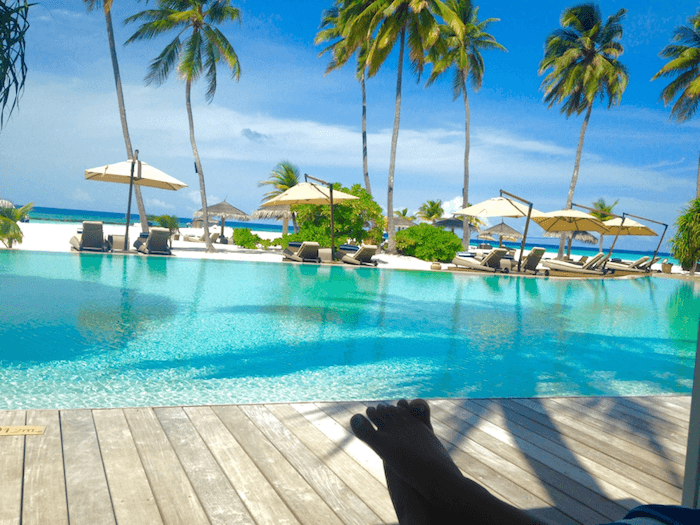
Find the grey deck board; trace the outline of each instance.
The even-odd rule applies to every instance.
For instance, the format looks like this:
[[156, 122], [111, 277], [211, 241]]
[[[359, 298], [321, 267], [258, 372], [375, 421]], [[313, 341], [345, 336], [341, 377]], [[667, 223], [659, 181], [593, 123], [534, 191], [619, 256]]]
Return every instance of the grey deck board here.
[[[117, 409], [0, 411], [0, 425], [45, 425], [44, 436], [0, 437], [0, 525], [112, 523], [133, 525], [182, 523], [328, 524], [396, 524], [396, 518], [386, 489], [382, 461], [350, 432], [349, 418], [374, 403], [350, 401], [340, 402]], [[620, 519], [628, 509], [643, 503], [680, 503], [689, 415], [689, 396], [652, 396], [646, 397], [431, 400], [433, 429], [464, 474], [484, 485], [490, 492], [551, 524], [591, 525]]]

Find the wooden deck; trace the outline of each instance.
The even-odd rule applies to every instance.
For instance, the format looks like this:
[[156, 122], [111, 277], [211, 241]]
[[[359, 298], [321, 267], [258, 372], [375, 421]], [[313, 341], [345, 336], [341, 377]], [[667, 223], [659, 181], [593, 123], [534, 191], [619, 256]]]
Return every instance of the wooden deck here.
[[[45, 425], [45, 436], [0, 437], [0, 524], [7, 524], [188, 524], [361, 524], [396, 523], [379, 458], [349, 432], [350, 415], [364, 410], [365, 404], [357, 402], [314, 403], [118, 409], [0, 411], [0, 425]], [[434, 428], [463, 472], [506, 501], [531, 511], [543, 520], [561, 524], [599, 524], [621, 518], [627, 510], [641, 503], [680, 504], [690, 404], [689, 396], [660, 397], [432, 400]]]

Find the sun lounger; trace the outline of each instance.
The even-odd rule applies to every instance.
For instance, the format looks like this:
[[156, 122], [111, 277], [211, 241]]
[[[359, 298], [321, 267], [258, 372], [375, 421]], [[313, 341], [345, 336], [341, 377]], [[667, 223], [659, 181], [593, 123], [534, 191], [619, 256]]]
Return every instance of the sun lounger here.
[[368, 265], [377, 266], [377, 262], [372, 260], [372, 256], [376, 255], [377, 249], [377, 245], [364, 245], [360, 247], [348, 245], [341, 245], [338, 250], [338, 256], [342, 262], [355, 265]]
[[458, 253], [451, 263], [455, 264], [458, 267], [462, 267], [467, 269], [491, 272], [503, 271], [505, 274], [510, 270], [506, 269], [501, 270], [500, 265], [500, 260], [507, 252], [507, 250], [502, 248], [495, 248], [490, 251], [482, 258], [474, 257], [470, 257], [463, 253]]
[[284, 258], [290, 260], [297, 262], [311, 262], [320, 263], [321, 261], [319, 254], [319, 244], [316, 242], [309, 242], [305, 241], [301, 243], [289, 243], [289, 246], [283, 252]]
[[139, 239], [135, 241], [134, 246], [140, 254], [149, 254], [171, 255], [171, 251], [169, 247], [168, 242], [170, 235], [170, 230], [166, 228], [152, 227], [147, 238], [144, 242]]
[[[530, 250], [527, 256], [525, 256], [520, 266], [520, 272], [531, 273], [536, 275], [541, 271], [547, 275], [549, 275], [549, 270], [546, 269], [542, 270], [538, 270], [538, 267], [545, 252], [546, 252], [545, 248], [539, 247], [535, 247]], [[513, 267], [517, 269], [517, 264]]]
[[103, 223], [99, 221], [84, 221], [83, 224], [82, 232], [72, 237], [69, 241], [73, 249], [80, 251], [98, 251], [102, 252], [109, 251], [110, 247], [104, 236], [103, 229]]
[[648, 271], [647, 267], [640, 266], [647, 262], [651, 258], [648, 256], [643, 256], [635, 261], [631, 261], [611, 260], [607, 263], [606, 267], [616, 270], [632, 272], [646, 272]]
[[590, 258], [582, 265], [577, 264], [554, 259], [545, 260], [541, 264], [549, 269], [562, 272], [577, 273], [591, 275], [603, 275], [610, 272], [602, 267], [607, 261], [609, 254], [599, 253]]
[[656, 257], [654, 258], [649, 260], [639, 265], [638, 268], [651, 271], [651, 266], [657, 262], [659, 261], [660, 257]]

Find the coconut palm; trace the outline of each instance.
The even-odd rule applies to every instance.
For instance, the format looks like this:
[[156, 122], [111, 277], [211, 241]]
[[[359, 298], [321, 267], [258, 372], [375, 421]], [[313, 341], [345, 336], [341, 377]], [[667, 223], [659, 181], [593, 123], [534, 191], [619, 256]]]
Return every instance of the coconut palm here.
[[[680, 26], [674, 31], [673, 44], [667, 46], [661, 51], [660, 56], [671, 60], [651, 79], [653, 80], [663, 77], [671, 76], [676, 78], [661, 91], [661, 98], [666, 106], [678, 96], [671, 109], [670, 117], [680, 123], [690, 119], [695, 113], [700, 102], [700, 10], [694, 15], [688, 18], [689, 26]], [[700, 158], [699, 156], [696, 189], [696, 198], [700, 198]]]
[[[440, 75], [453, 68], [453, 89], [454, 101], [462, 94], [465, 111], [465, 142], [463, 196], [463, 207], [467, 207], [469, 184], [470, 124], [470, 112], [467, 89], [467, 79], [471, 81], [472, 87], [475, 91], [479, 90], [482, 84], [484, 72], [484, 62], [480, 50], [493, 49], [507, 51], [501, 44], [497, 43], [494, 37], [486, 32], [488, 26], [499, 19], [491, 18], [478, 22], [478, 7], [472, 5], [471, 0], [445, 0], [447, 7], [457, 14], [464, 27], [464, 31], [459, 34], [449, 25], [440, 24], [440, 37], [427, 56], [432, 66], [432, 72], [425, 86], [431, 85]], [[468, 216], [463, 217], [463, 244], [466, 249], [470, 235]]]
[[399, 42], [397, 77], [394, 122], [392, 135], [387, 197], [388, 237], [387, 253], [396, 253], [393, 205], [393, 195], [395, 164], [400, 118], [402, 76], [405, 47], [408, 39], [409, 57], [413, 68], [420, 78], [425, 62], [426, 51], [434, 44], [438, 36], [438, 25], [435, 15], [440, 15], [459, 35], [463, 30], [463, 25], [454, 13], [445, 7], [443, 2], [436, 0], [376, 0], [364, 1], [359, 0], [344, 2], [340, 13], [343, 20], [344, 46], [350, 53], [367, 42], [367, 36], [375, 34], [373, 41], [369, 44], [365, 61], [368, 76], [372, 77], [379, 70], [396, 43]]
[[412, 221], [416, 219], [413, 215], [409, 215], [408, 212], [408, 208], [404, 208], [400, 210], [394, 210], [394, 215], [401, 218]]
[[0, 207], [0, 239], [7, 248], [12, 248], [13, 242], [22, 243], [23, 237], [23, 233], [17, 223], [27, 216], [32, 209], [34, 203], [30, 203], [18, 209], [13, 206]]
[[[116, 52], [111, 14], [111, 8], [114, 0], [83, 0], [89, 13], [102, 6], [105, 18], [108, 40], [115, 82], [119, 111], [123, 135], [125, 143], [127, 158], [132, 160], [133, 154], [127, 122], [125, 106], [118, 62]], [[133, 188], [136, 199], [142, 231], [148, 233], [148, 221], [140, 186], [135, 184]]]
[[[539, 74], [548, 73], [543, 80], [544, 100], [550, 108], [555, 104], [562, 104], [561, 111], [568, 117], [574, 114], [579, 115], [585, 111], [585, 116], [580, 132], [573, 173], [565, 207], [569, 210], [572, 206], [574, 192], [578, 177], [583, 144], [594, 101], [598, 98], [602, 101], [607, 95], [609, 108], [619, 103], [628, 82], [627, 68], [617, 60], [624, 50], [619, 41], [623, 32], [621, 23], [626, 13], [625, 8], [603, 21], [597, 4], [588, 3], [567, 8], [561, 15], [561, 27], [547, 37], [544, 57], [540, 64]], [[558, 257], [563, 257], [564, 239], [562, 235]]]
[[[263, 202], [266, 202], [275, 197], [281, 194], [290, 188], [296, 185], [301, 181], [300, 176], [299, 168], [288, 161], [280, 161], [270, 173], [270, 177], [266, 180], [259, 182], [258, 186], [272, 186], [273, 189], [263, 196]], [[293, 213], [292, 216], [294, 231], [297, 232], [296, 213]], [[286, 219], [282, 230], [286, 231]]]
[[[195, 139], [193, 117], [191, 105], [191, 85], [205, 72], [207, 82], [206, 101], [211, 102], [215, 94], [217, 83], [217, 65], [222, 58], [231, 71], [233, 78], [238, 80], [240, 76], [240, 64], [233, 47], [216, 25], [231, 21], [240, 21], [240, 11], [230, 5], [230, 0], [158, 0], [158, 9], [144, 11], [127, 18], [126, 23], [146, 20], [127, 41], [126, 45], [138, 40], [148, 40], [171, 31], [176, 31], [176, 36], [165, 48], [158, 57], [151, 62], [146, 80], [147, 85], [154, 81], [158, 86], [166, 81], [174, 66], [177, 66], [178, 75], [185, 80], [186, 103], [189, 125], [190, 140], [195, 161], [195, 166], [199, 178], [205, 243], [207, 252], [215, 251], [210, 239], [208, 228], [208, 214], [206, 198], [204, 174]], [[191, 34], [182, 42], [181, 37], [189, 29]]]
[[34, 4], [30, 4], [25, 0], [18, 0], [14, 5], [4, 2], [0, 3], [0, 48], [2, 52], [0, 56], [0, 130], [4, 124], [5, 112], [9, 103], [9, 109], [6, 117], [9, 118], [14, 108], [18, 105], [18, 101], [24, 88], [27, 72], [25, 60], [25, 35], [29, 27], [28, 17], [29, 9]]
[[429, 200], [425, 203], [421, 205], [417, 213], [418, 217], [424, 220], [429, 221], [433, 224], [438, 220], [444, 215], [444, 210], [442, 206], [442, 201], [438, 199], [434, 201], [433, 200]]
[[[611, 218], [610, 214], [619, 201], [619, 199], [611, 204], [607, 204], [603, 198], [599, 198], [598, 200], [592, 203], [592, 207], [597, 211], [591, 211], [591, 215], [602, 221], [607, 220]], [[604, 236], [601, 232], [599, 240], [599, 252], [603, 252], [603, 238]]]
[[676, 221], [677, 232], [670, 241], [671, 247], [671, 253], [675, 258], [679, 260], [684, 268], [689, 268], [691, 276], [694, 275], [700, 255], [700, 198], [696, 198], [689, 203], [688, 207], [684, 209]]
[[[326, 74], [345, 65], [353, 53], [348, 53], [342, 33], [343, 29], [343, 21], [340, 15], [340, 9], [347, 0], [336, 0], [335, 5], [323, 13], [320, 27], [315, 39], [316, 44], [333, 41], [330, 45], [321, 51], [320, 56], [327, 52], [331, 53], [331, 59], [326, 70]], [[371, 196], [371, 186], [368, 171], [368, 156], [366, 122], [366, 88], [365, 81], [367, 49], [371, 43], [371, 37], [368, 37], [365, 43], [360, 45], [358, 52], [356, 75], [361, 84], [362, 102], [362, 134], [363, 172], [366, 190]]]

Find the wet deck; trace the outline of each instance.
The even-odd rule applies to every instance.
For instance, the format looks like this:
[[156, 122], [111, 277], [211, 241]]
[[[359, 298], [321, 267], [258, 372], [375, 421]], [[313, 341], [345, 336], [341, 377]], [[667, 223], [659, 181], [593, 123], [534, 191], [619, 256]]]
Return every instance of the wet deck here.
[[[0, 437], [0, 524], [205, 524], [210, 523], [293, 524], [357, 524], [396, 523], [379, 458], [349, 432], [349, 416], [364, 409], [365, 404], [357, 402], [313, 403], [117, 409], [0, 411], [0, 425], [45, 425], [44, 436]], [[621, 518], [627, 510], [641, 503], [680, 504], [689, 416], [690, 396], [646, 397], [432, 400], [434, 428], [463, 472], [508, 502], [528, 510], [544, 520], [562, 524], [598, 524]]]

